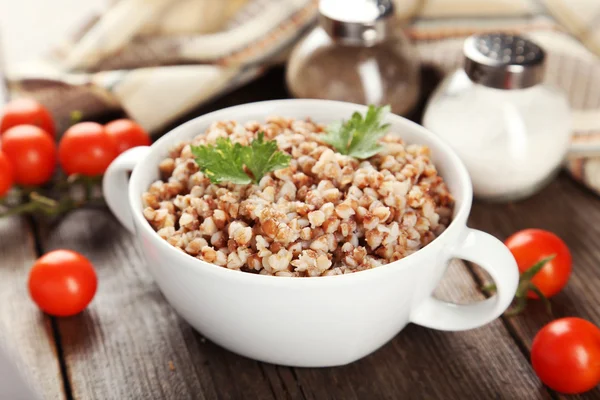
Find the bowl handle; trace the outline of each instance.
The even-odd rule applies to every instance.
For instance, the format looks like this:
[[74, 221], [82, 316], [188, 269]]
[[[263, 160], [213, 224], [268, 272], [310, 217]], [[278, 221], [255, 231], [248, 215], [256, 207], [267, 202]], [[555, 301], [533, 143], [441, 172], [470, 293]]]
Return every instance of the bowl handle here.
[[490, 274], [497, 288], [496, 294], [492, 297], [474, 304], [460, 305], [446, 302], [430, 297], [416, 307], [410, 318], [413, 323], [434, 329], [449, 331], [457, 331], [470, 329], [482, 326], [492, 321], [498, 317], [510, 306], [516, 291], [519, 279], [519, 274], [516, 262], [509, 250], [501, 241], [490, 235], [481, 231], [466, 228], [464, 239], [451, 253], [452, 257], [460, 258], [478, 264]]
[[112, 212], [124, 227], [132, 233], [135, 233], [134, 229], [133, 218], [128, 196], [129, 173], [134, 168], [138, 161], [145, 157], [151, 147], [148, 146], [143, 146], [130, 149], [119, 155], [110, 165], [104, 174], [103, 183], [103, 193], [108, 206]]

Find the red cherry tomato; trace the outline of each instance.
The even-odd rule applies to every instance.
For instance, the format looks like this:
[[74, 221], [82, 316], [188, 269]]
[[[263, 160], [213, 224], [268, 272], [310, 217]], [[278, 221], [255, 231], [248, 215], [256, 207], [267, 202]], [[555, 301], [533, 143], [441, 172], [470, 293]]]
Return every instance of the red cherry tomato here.
[[13, 127], [20, 125], [33, 125], [42, 129], [52, 137], [55, 137], [55, 128], [53, 119], [51, 114], [43, 105], [32, 99], [23, 98], [14, 100], [5, 105], [3, 112], [3, 116], [0, 125], [0, 134]]
[[554, 390], [567, 394], [573, 394], [585, 392], [595, 387], [600, 381], [600, 329], [588, 321], [578, 318], [562, 318], [549, 323], [538, 332], [533, 341], [531, 352], [531, 359], [534, 370], [542, 382]]
[[6, 195], [11, 188], [13, 184], [13, 169], [12, 165], [9, 160], [4, 153], [0, 151], [0, 197]]
[[[527, 229], [518, 232], [509, 237], [504, 244], [509, 248], [516, 260], [521, 273], [526, 271], [539, 261], [544, 258], [555, 255], [553, 259], [545, 264], [541, 270], [535, 275], [531, 281], [547, 297], [553, 296], [562, 290], [569, 280], [572, 268], [572, 259], [570, 251], [564, 242], [557, 236], [550, 232], [538, 229]], [[526, 295], [530, 298], [539, 298], [536, 294], [531, 291]]]
[[65, 132], [59, 144], [59, 161], [63, 169], [67, 175], [78, 174], [89, 176], [93, 176], [102, 175], [110, 164], [118, 154], [116, 145], [113, 140], [106, 132], [103, 126], [97, 123], [91, 122], [84, 122], [73, 125]]
[[93, 298], [97, 288], [97, 277], [91, 262], [79, 253], [68, 250], [55, 250], [44, 255], [37, 260], [30, 271], [28, 285], [31, 298], [44, 312], [54, 316], [71, 316], [77, 314], [86, 308]]
[[13, 167], [14, 180], [17, 184], [26, 185], [40, 185], [49, 181], [52, 177], [56, 164], [56, 144], [49, 134], [40, 128], [32, 125], [20, 125], [10, 129], [3, 134], [2, 139], [1, 148], [3, 152], [10, 161]]
[[112, 137], [116, 143], [118, 152], [121, 153], [131, 148], [139, 146], [149, 146], [151, 142], [150, 138], [146, 131], [139, 125], [133, 121], [128, 119], [120, 119], [111, 122], [105, 125], [105, 129], [108, 135]]

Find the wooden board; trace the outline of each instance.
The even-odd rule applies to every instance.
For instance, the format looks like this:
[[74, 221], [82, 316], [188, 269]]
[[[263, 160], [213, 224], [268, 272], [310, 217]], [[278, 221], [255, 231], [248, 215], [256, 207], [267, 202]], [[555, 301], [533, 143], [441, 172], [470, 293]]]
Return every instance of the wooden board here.
[[[529, 228], [540, 228], [554, 232], [564, 240], [573, 254], [573, 269], [571, 278], [566, 288], [552, 299], [553, 309], [553, 316], [547, 315], [540, 302], [531, 301], [527, 309], [522, 315], [512, 318], [505, 318], [505, 322], [521, 344], [527, 349], [526, 355], [529, 359], [529, 350], [535, 334], [546, 324], [557, 317], [578, 316], [600, 325], [600, 241], [600, 200], [597, 196], [573, 181], [563, 173], [559, 178], [540, 193], [524, 201], [508, 205], [476, 203], [472, 211], [470, 222], [472, 227], [485, 230], [501, 239], [505, 239], [511, 234], [519, 230]], [[585, 394], [581, 398], [600, 398], [600, 387]], [[481, 273], [480, 278], [486, 278]]]
[[[435, 399], [545, 399], [550, 397], [547, 391], [539, 386], [527, 362], [500, 320], [481, 328], [464, 332], [441, 332], [410, 325], [393, 340], [374, 354], [353, 364], [341, 368], [316, 370], [297, 370], [297, 374], [307, 399], [364, 399], [377, 398], [396, 399], [400, 398]], [[455, 262], [449, 269], [436, 293], [442, 299], [459, 303], [465, 303], [479, 300], [483, 298], [476, 288], [470, 275], [461, 263]]]
[[186, 399], [243, 398], [278, 398], [258, 363], [226, 352], [206, 341], [175, 314], [158, 290], [143, 263], [131, 236], [114, 219], [108, 212], [87, 210], [73, 213], [44, 235], [43, 246], [46, 251], [58, 248], [68, 248], [81, 252], [93, 262], [98, 272], [99, 286], [95, 299], [87, 311], [76, 317], [59, 320], [59, 326], [73, 397], [81, 399], [147, 399], [151, 398]]
[[44, 399], [64, 399], [63, 385], [51, 319], [40, 312], [30, 299], [27, 290], [27, 279], [29, 270], [36, 258], [33, 236], [29, 225], [26, 220], [17, 218], [0, 219], [0, 335], [1, 345], [14, 355], [15, 359], [25, 376], [31, 383], [34, 388], [44, 394]]
[[[411, 326], [390, 343], [370, 357], [345, 367], [328, 369], [292, 369], [258, 363], [233, 354], [206, 341], [177, 316], [165, 301], [150, 277], [131, 236], [105, 211], [80, 211], [69, 216], [45, 235], [44, 250], [66, 247], [79, 251], [92, 260], [98, 270], [100, 285], [95, 300], [85, 314], [58, 322], [72, 391], [75, 398], [148, 398], [155, 397], [179, 399], [192, 398], [296, 398], [303, 399], [342, 398], [346, 399], [411, 397], [421, 394], [431, 398], [469, 398], [475, 396], [482, 398], [547, 398], [547, 392], [540, 390], [527, 362], [500, 320], [480, 329], [462, 333], [444, 333]], [[460, 263], [451, 268], [439, 293], [445, 299], [466, 302], [483, 298], [477, 291], [471, 276]]]

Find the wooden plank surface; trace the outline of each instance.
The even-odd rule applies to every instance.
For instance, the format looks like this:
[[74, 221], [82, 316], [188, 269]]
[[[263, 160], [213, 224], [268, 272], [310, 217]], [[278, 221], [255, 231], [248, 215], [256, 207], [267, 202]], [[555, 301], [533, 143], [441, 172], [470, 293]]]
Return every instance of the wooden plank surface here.
[[[597, 196], [573, 181], [567, 175], [563, 174], [540, 193], [524, 201], [508, 205], [476, 203], [471, 214], [470, 223], [472, 227], [485, 230], [503, 240], [516, 231], [527, 228], [540, 228], [554, 232], [565, 241], [573, 255], [573, 270], [569, 283], [563, 291], [552, 298], [553, 316], [547, 315], [540, 302], [530, 301], [527, 309], [523, 314], [513, 318], [504, 318], [507, 324], [528, 351], [535, 335], [544, 325], [556, 318], [571, 316], [581, 317], [600, 325], [600, 246], [598, 238], [600, 237], [600, 200]], [[584, 399], [600, 399], [600, 387], [578, 397]], [[529, 352], [525, 355], [529, 358]]]
[[158, 290], [142, 261], [131, 235], [120, 226], [108, 211], [86, 210], [73, 213], [45, 234], [42, 245], [45, 251], [60, 248], [67, 248], [81, 252], [93, 262], [98, 273], [99, 283], [98, 291], [90, 307], [80, 315], [58, 321], [73, 397], [79, 399], [141, 399], [160, 398], [171, 399], [258, 398], [265, 399], [280, 398], [257, 362], [235, 356], [206, 341], [175, 314]]
[[25, 219], [16, 218], [0, 219], [0, 337], [3, 347], [13, 355], [26, 377], [37, 390], [44, 394], [46, 399], [64, 399], [63, 385], [52, 326], [51, 319], [43, 315], [32, 302], [29, 297], [27, 289], [27, 279], [29, 270], [36, 258], [33, 236], [29, 225]]
[[[141, 259], [132, 237], [107, 212], [90, 210], [73, 213], [45, 235], [43, 246], [45, 250], [67, 247], [81, 252], [95, 264], [99, 275], [99, 289], [94, 301], [87, 311], [79, 316], [58, 321], [73, 398], [109, 398], [236, 399], [240, 398], [345, 399], [416, 397], [422, 395], [428, 398], [550, 398], [545, 390], [540, 390], [528, 364], [500, 320], [482, 328], [464, 333], [437, 332], [414, 326], [409, 327], [390, 343], [370, 357], [345, 367], [325, 369], [292, 369], [259, 363], [233, 354], [206, 341], [175, 314], [160, 294]], [[467, 302], [482, 298], [469, 274], [460, 263], [452, 267], [439, 292], [440, 297], [460, 302]]]
[[[418, 399], [543, 399], [550, 398], [549, 393], [537, 383], [529, 365], [499, 319], [487, 326], [464, 332], [441, 332], [410, 325], [389, 343], [371, 356], [347, 366], [331, 369], [298, 369], [296, 373], [308, 399], [397, 399], [401, 398]], [[458, 303], [466, 303], [483, 299], [462, 263], [451, 265], [436, 293], [439, 298]]]

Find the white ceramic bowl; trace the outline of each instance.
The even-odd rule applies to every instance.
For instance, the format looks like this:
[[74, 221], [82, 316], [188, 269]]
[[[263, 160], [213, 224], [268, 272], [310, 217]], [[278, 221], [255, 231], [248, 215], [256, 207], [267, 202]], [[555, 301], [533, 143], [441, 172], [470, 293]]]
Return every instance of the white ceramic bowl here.
[[[456, 154], [443, 142], [424, 128], [399, 116], [389, 115], [385, 121], [409, 143], [425, 144], [431, 148], [434, 162], [456, 199], [454, 218], [447, 230], [426, 247], [403, 259], [374, 269], [341, 276], [298, 278], [257, 275], [231, 270], [204, 262], [175, 249], [159, 237], [142, 215], [141, 195], [158, 176], [158, 165], [173, 144], [200, 134], [215, 120], [263, 120], [270, 115], [312, 119], [324, 123], [346, 119], [355, 111], [365, 112], [366, 107], [348, 103], [318, 100], [279, 100], [235, 106], [199, 117], [176, 128], [151, 146], [131, 149], [117, 158], [104, 176], [104, 192], [109, 206], [121, 222], [135, 235], [156, 282], [167, 300], [182, 317], [210, 340], [234, 352], [257, 360], [290, 366], [317, 367], [341, 365], [360, 359], [386, 343], [411, 322], [434, 329], [456, 331], [479, 327], [498, 317], [509, 305], [517, 288], [518, 272], [515, 260], [505, 246], [491, 235], [465, 227], [473, 194], [468, 173]], [[431, 296], [453, 256], [480, 264], [493, 277], [498, 289], [496, 296], [471, 305], [456, 305], [437, 300]]]

